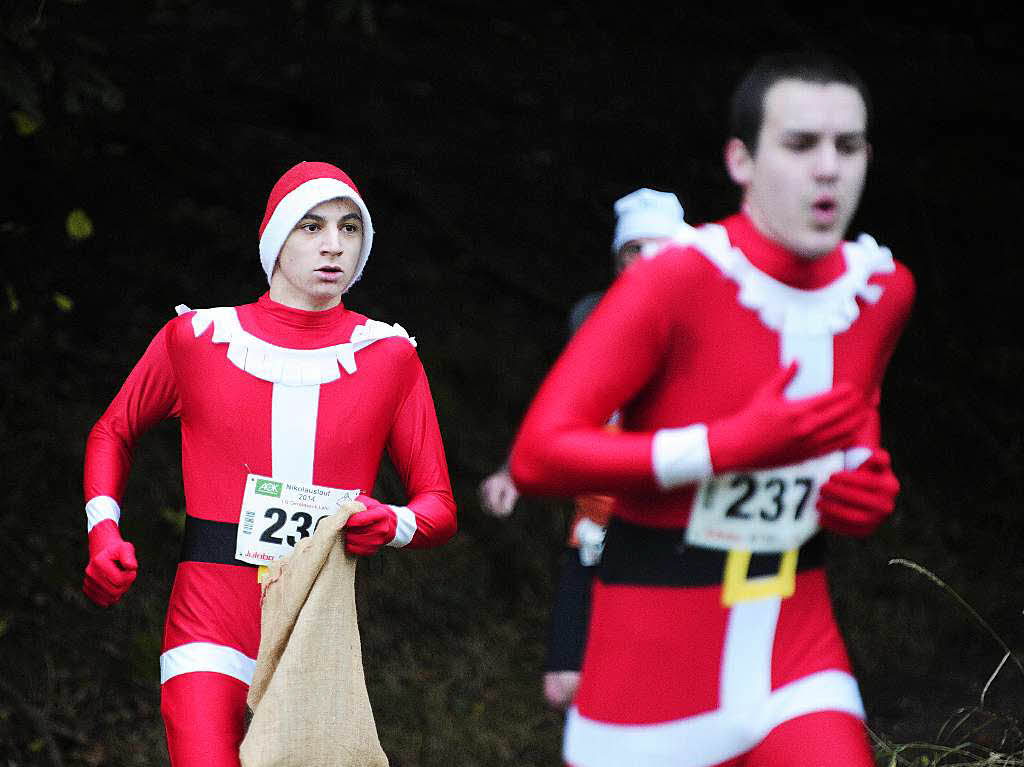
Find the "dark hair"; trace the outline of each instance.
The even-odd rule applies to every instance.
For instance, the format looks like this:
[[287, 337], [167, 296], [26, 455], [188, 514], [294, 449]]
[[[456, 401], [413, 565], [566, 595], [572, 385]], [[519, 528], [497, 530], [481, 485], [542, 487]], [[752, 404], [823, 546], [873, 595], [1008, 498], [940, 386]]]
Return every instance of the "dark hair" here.
[[871, 120], [871, 104], [866, 85], [857, 73], [846, 63], [828, 54], [817, 52], [791, 52], [766, 56], [757, 61], [740, 82], [733, 93], [730, 103], [730, 135], [743, 141], [751, 155], [756, 153], [759, 134], [763, 121], [765, 96], [769, 89], [779, 81], [788, 79], [820, 84], [839, 83], [849, 85], [857, 90], [865, 103], [868, 125]]

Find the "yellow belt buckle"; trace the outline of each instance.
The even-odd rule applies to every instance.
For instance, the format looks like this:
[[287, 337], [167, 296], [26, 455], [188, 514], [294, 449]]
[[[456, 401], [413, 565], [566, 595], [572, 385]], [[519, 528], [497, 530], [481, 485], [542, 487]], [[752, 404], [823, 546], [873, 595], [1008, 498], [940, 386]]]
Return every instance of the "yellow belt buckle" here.
[[259, 565], [257, 575], [257, 583], [262, 584], [269, 570], [268, 566], [264, 565]]
[[727, 555], [724, 569], [721, 601], [724, 606], [731, 606], [743, 602], [772, 597], [787, 598], [795, 593], [795, 578], [798, 555], [798, 549], [791, 549], [782, 554], [778, 572], [769, 576], [748, 577], [751, 552], [747, 550], [730, 550]]

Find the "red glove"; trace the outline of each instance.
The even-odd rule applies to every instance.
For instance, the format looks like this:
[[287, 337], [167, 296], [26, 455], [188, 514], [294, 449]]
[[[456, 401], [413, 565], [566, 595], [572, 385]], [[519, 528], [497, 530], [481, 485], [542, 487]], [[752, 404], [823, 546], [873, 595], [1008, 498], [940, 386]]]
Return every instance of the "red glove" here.
[[888, 515], [892, 513], [900, 486], [896, 476], [892, 473], [889, 454], [884, 449], [876, 449], [858, 468], [836, 472], [822, 485], [817, 503], [821, 526], [839, 534], [857, 537], [863, 537], [874, 531]]
[[345, 526], [345, 546], [347, 553], [360, 556], [369, 556], [374, 554], [382, 547], [394, 540], [397, 527], [397, 515], [389, 506], [380, 503], [371, 497], [362, 494], [357, 497], [356, 501], [364, 505], [367, 510], [353, 513], [349, 518]]
[[772, 376], [753, 396], [744, 408], [735, 414], [709, 424], [708, 441], [714, 472], [782, 466], [851, 446], [869, 414], [870, 410], [862, 394], [851, 384], [844, 382], [821, 394], [794, 400], [786, 398], [785, 389], [797, 371], [797, 362], [792, 363]]
[[138, 573], [138, 566], [133, 545], [123, 540], [117, 525], [113, 520], [107, 519], [94, 526], [89, 533], [89, 544], [90, 558], [85, 570], [83, 591], [88, 598], [101, 607], [108, 607], [117, 602], [133, 583]]

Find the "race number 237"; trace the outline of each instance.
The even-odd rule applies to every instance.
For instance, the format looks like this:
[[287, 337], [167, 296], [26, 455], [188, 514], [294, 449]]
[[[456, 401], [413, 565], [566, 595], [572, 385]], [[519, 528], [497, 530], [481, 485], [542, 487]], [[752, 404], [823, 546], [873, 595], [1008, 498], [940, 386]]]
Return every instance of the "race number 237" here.
[[814, 474], [802, 472], [791, 467], [783, 467], [773, 470], [730, 473], [703, 482], [695, 499], [687, 527], [686, 539], [689, 544], [724, 550], [741, 549], [762, 553], [780, 552], [798, 547], [817, 531], [817, 515], [813, 507], [818, 482]]
[[[705, 485], [701, 505], [707, 509], [715, 507], [720, 503], [725, 503], [724, 518], [731, 520], [750, 520], [756, 517], [770, 523], [786, 518], [799, 522], [807, 506], [815, 481], [810, 477], [784, 477], [742, 473], [733, 475], [724, 488], [720, 487], [721, 481], [710, 482]], [[716, 498], [719, 493], [728, 497]], [[786, 513], [791, 509], [791, 515]]]
[[[259, 538], [261, 542], [279, 545], [286, 542], [290, 546], [294, 546], [298, 540], [308, 537], [315, 531], [323, 517], [318, 518], [315, 523], [312, 515], [304, 511], [294, 511], [289, 519], [287, 512], [283, 509], [275, 507], [265, 509], [264, 518], [271, 520], [271, 524], [264, 529]], [[293, 524], [286, 531], [285, 528], [289, 521]]]

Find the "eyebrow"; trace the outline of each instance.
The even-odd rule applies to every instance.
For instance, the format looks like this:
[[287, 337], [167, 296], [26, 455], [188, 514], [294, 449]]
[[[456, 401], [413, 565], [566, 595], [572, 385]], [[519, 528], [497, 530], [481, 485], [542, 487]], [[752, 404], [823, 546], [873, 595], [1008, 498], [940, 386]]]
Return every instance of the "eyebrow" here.
[[[326, 223], [326, 219], [324, 217], [317, 214], [307, 213], [299, 221], [312, 220], [318, 223]], [[340, 220], [343, 221], [353, 219], [361, 221], [361, 215], [357, 212], [351, 212], [343, 215]]]
[[[782, 135], [790, 137], [816, 137], [822, 135], [822, 132], [817, 130], [810, 130], [799, 128], [787, 129], [782, 131]], [[866, 138], [868, 132], [864, 130], [857, 130], [853, 131], [846, 131], [834, 134], [840, 138]]]

